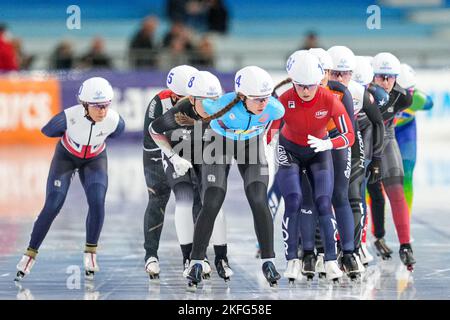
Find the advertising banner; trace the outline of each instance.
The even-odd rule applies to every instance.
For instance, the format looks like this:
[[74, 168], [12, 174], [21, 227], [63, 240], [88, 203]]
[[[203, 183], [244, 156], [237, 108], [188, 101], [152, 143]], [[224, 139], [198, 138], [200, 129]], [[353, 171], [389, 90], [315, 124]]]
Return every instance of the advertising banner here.
[[14, 77], [6, 77], [0, 78], [0, 144], [15, 144], [20, 143], [43, 144], [47, 144], [53, 141], [45, 137], [40, 130], [52, 116], [59, 112], [61, 103], [60, 98], [60, 86], [58, 80], [46, 77], [42, 78], [23, 76], [18, 76]]
[[[126, 122], [126, 131], [123, 138], [141, 138], [143, 129], [145, 111], [151, 99], [160, 91], [166, 88], [166, 80], [167, 72], [155, 71], [114, 71], [101, 70], [97, 71], [78, 71], [51, 73], [28, 74], [24, 73], [19, 76], [0, 76], [0, 145], [16, 143], [53, 143], [55, 139], [48, 139], [39, 130], [50, 120], [52, 116], [66, 108], [77, 105], [77, 93], [82, 82], [91, 77], [100, 76], [108, 80], [113, 87], [115, 96], [111, 107], [119, 112]], [[217, 74], [225, 91], [233, 90], [234, 74]]]
[[[151, 99], [160, 91], [165, 89], [167, 72], [155, 71], [115, 71], [99, 70], [97, 71], [77, 71], [53, 73], [49, 74], [42, 71], [40, 78], [32, 74], [23, 74], [13, 77], [0, 76], [0, 145], [19, 143], [45, 144], [55, 140], [44, 137], [40, 130], [54, 114], [78, 103], [76, 95], [82, 82], [91, 77], [98, 76], [106, 78], [113, 86], [115, 96], [111, 107], [119, 112], [126, 122], [126, 131], [122, 138], [141, 139], [142, 135], [145, 111]], [[417, 87], [431, 95], [434, 101], [434, 106], [432, 110], [424, 112], [418, 112], [417, 116], [423, 126], [430, 125], [430, 130], [435, 132], [437, 123], [441, 124], [445, 120], [450, 121], [450, 70], [417, 70]], [[234, 91], [234, 73], [215, 73], [219, 78], [225, 92]], [[271, 72], [275, 84], [286, 78], [286, 72]], [[280, 93], [290, 86], [286, 86], [277, 91]]]

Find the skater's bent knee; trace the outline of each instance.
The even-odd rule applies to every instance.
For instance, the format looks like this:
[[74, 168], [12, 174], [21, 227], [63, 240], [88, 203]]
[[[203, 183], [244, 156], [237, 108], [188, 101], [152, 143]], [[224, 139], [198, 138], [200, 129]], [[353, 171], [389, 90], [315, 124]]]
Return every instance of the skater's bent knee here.
[[95, 183], [93, 184], [92, 184], [87, 188], [86, 193], [89, 207], [90, 206], [104, 206], [106, 193], [106, 188], [103, 184]]
[[284, 197], [285, 204], [285, 208], [286, 212], [297, 212], [299, 209], [302, 203], [302, 196], [298, 193], [291, 193]]
[[383, 183], [385, 187], [397, 184], [403, 185], [403, 176], [391, 176], [393, 177], [385, 178], [383, 179]]
[[331, 200], [329, 196], [319, 196], [315, 201], [316, 206], [320, 216], [325, 215], [326, 215], [330, 213], [331, 211]]
[[256, 203], [265, 203], [267, 200], [267, 188], [265, 184], [261, 182], [251, 182], [253, 183], [249, 184], [245, 190], [247, 196], [249, 200], [250, 201]]
[[218, 212], [220, 209], [222, 205], [225, 198], [225, 192], [222, 188], [216, 187], [208, 187], [205, 191], [204, 195], [203, 204], [203, 209], [206, 210], [208, 209], [213, 210]]
[[65, 194], [61, 192], [51, 192], [47, 197], [45, 202], [43, 211], [46, 212], [53, 212], [55, 215], [58, 214], [61, 209], [65, 199]]
[[344, 188], [343, 188], [338, 191], [336, 191], [333, 193], [332, 202], [334, 206], [339, 207], [340, 207], [348, 203], [348, 196], [349, 190]]

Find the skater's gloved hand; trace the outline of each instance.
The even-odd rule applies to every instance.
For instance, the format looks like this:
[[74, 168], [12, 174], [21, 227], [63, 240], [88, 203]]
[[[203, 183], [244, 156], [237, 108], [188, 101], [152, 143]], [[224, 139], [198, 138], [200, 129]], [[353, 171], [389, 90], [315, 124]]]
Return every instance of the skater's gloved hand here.
[[330, 139], [328, 138], [324, 140], [318, 138], [311, 135], [308, 135], [308, 141], [307, 141], [311, 148], [313, 148], [315, 153], [332, 149], [333, 147], [333, 145]]
[[375, 84], [371, 84], [367, 89], [373, 96], [378, 106], [381, 107], [385, 105], [389, 102], [389, 95], [386, 91], [385, 89], [384, 89], [380, 86]]
[[189, 169], [193, 167], [192, 166], [191, 162], [188, 161], [181, 157], [177, 154], [173, 154], [169, 159], [172, 164], [173, 164], [175, 171], [178, 176], [182, 176], [186, 174]]
[[368, 178], [368, 183], [371, 184], [378, 182], [381, 178], [381, 160], [379, 159], [372, 159], [372, 160], [368, 166], [366, 172], [366, 178]]

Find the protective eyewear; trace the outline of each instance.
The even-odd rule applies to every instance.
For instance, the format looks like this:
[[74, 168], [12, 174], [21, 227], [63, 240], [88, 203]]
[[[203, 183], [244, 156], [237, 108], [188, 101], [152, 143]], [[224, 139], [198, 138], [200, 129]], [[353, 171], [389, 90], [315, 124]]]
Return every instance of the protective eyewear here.
[[265, 102], [270, 98], [268, 97], [257, 98], [249, 97], [247, 98], [249, 99], [259, 103], [263, 103]]
[[308, 89], [308, 91], [314, 90], [318, 85], [316, 84], [307, 85], [299, 84], [296, 83], [295, 85], [300, 89], [303, 90]]
[[214, 97], [204, 97], [198, 96], [194, 96], [192, 97], [196, 100], [200, 100], [201, 101], [207, 99], [214, 100], [214, 101], [218, 99], [219, 98], [218, 96]]
[[109, 107], [111, 103], [112, 102], [108, 102], [104, 103], [89, 103], [88, 106], [100, 109], [105, 109]]
[[376, 74], [374, 75], [375, 79], [380, 80], [389, 80], [387, 81], [391, 80], [396, 79], [397, 75], [393, 74]]

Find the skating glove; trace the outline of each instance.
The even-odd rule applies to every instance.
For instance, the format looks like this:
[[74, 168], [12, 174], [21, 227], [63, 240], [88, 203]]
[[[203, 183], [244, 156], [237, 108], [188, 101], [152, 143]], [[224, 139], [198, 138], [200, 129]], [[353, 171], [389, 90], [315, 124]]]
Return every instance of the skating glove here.
[[308, 141], [307, 141], [311, 148], [313, 148], [315, 153], [332, 149], [333, 147], [333, 145], [330, 139], [328, 137], [326, 140], [320, 139], [311, 135], [308, 135]]
[[389, 94], [380, 86], [375, 84], [371, 84], [367, 89], [373, 96], [376, 102], [379, 107], [383, 107], [385, 105], [389, 102]]
[[368, 178], [368, 183], [371, 184], [378, 182], [381, 178], [381, 160], [379, 159], [372, 159], [372, 160], [369, 164], [366, 171], [366, 178]]
[[192, 166], [191, 162], [188, 161], [181, 157], [177, 154], [173, 154], [169, 159], [172, 164], [173, 164], [175, 171], [178, 176], [182, 176], [186, 174], [186, 173]]

